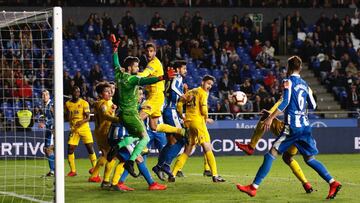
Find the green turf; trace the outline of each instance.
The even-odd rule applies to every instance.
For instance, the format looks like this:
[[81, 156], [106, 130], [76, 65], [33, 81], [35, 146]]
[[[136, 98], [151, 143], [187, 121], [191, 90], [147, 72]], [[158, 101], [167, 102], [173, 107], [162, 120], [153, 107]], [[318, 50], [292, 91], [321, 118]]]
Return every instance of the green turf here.
[[[262, 156], [229, 156], [225, 157], [216, 157], [219, 173], [228, 181], [225, 183], [212, 183], [210, 178], [202, 176], [203, 166], [203, 157], [191, 157], [183, 170], [187, 178], [177, 178], [176, 183], [167, 183], [168, 187], [167, 191], [148, 191], [146, 181], [142, 178], [135, 179], [129, 176], [127, 184], [137, 190], [130, 192], [118, 192], [101, 190], [98, 183], [88, 183], [87, 179], [89, 176], [87, 171], [90, 167], [90, 162], [86, 159], [77, 159], [76, 161], [78, 172], [78, 176], [65, 178], [66, 187], [65, 202], [115, 202], [165, 202], [250, 202], [320, 202], [324, 201], [328, 191], [328, 185], [310, 168], [303, 162], [299, 156], [296, 157], [303, 169], [307, 177], [312, 184], [315, 190], [312, 194], [306, 194], [301, 185], [293, 175], [287, 166], [283, 164], [281, 159], [276, 160], [271, 171], [259, 189], [256, 197], [251, 198], [236, 189], [235, 183], [247, 184], [251, 182], [258, 168], [262, 161]], [[355, 154], [351, 155], [319, 155], [317, 158], [323, 162], [335, 178], [343, 183], [343, 187], [336, 198], [334, 202], [359, 202], [360, 196], [360, 154]], [[151, 158], [147, 161], [149, 166], [153, 166], [157, 159]], [[68, 172], [68, 164], [66, 164], [66, 172]], [[0, 195], [0, 200], [4, 200], [4, 197]], [[9, 196], [5, 200], [13, 200]], [[160, 181], [153, 175], [155, 180]], [[0, 164], [5, 163], [0, 160]]]

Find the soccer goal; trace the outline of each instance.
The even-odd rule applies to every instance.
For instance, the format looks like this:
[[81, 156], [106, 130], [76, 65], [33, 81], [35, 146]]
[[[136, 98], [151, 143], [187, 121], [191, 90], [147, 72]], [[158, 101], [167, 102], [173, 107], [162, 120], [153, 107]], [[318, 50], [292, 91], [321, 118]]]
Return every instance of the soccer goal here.
[[[62, 37], [62, 10], [58, 7], [40, 11], [0, 11], [0, 51], [1, 55], [0, 90], [0, 202], [64, 202], [64, 181], [63, 100], [63, 80]], [[42, 96], [46, 91], [50, 96], [51, 108], [45, 109], [50, 106]], [[52, 162], [48, 160], [55, 160], [55, 170], [48, 171]], [[54, 146], [51, 157], [47, 146]], [[48, 135], [55, 136], [55, 141], [48, 140]]]

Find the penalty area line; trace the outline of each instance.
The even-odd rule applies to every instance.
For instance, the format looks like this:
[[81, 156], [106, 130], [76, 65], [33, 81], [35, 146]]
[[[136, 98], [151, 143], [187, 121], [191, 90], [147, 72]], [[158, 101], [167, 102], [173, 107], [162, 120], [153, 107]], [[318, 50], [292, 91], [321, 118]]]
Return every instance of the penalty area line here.
[[51, 202], [39, 200], [31, 197], [29, 197], [25, 195], [20, 195], [16, 193], [10, 192], [8, 192], [0, 191], [0, 195], [11, 196], [16, 197], [22, 199], [28, 200], [33, 202], [44, 203], [49, 203]]

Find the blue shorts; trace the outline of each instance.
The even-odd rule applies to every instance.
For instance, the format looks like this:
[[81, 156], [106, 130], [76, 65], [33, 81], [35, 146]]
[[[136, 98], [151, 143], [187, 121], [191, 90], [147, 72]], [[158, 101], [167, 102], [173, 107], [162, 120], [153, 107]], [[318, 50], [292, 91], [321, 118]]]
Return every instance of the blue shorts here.
[[298, 129], [292, 129], [287, 125], [286, 125], [281, 135], [274, 142], [273, 147], [281, 154], [288, 150], [288, 148], [292, 146], [293, 145], [297, 146], [296, 147], [302, 155], [310, 156], [318, 154], [318, 150], [316, 146], [316, 142], [312, 135], [310, 126]]
[[176, 109], [170, 108], [165, 108], [163, 112], [163, 119], [164, 123], [175, 127], [182, 128], [181, 122], [177, 112]]
[[154, 149], [154, 148], [159, 150], [159, 151], [167, 144], [167, 140], [165, 134], [166, 133], [162, 133], [151, 131], [152, 130], [147, 130], [148, 135], [150, 140], [147, 146], [149, 148]]
[[119, 155], [122, 160], [120, 161], [126, 161], [130, 159], [131, 154], [133, 151], [134, 147], [131, 145], [126, 146], [128, 147], [124, 147], [118, 150], [118, 157]]
[[52, 130], [46, 129], [45, 132], [45, 143], [44, 147], [49, 148], [49, 147], [54, 145], [54, 136], [52, 132]]

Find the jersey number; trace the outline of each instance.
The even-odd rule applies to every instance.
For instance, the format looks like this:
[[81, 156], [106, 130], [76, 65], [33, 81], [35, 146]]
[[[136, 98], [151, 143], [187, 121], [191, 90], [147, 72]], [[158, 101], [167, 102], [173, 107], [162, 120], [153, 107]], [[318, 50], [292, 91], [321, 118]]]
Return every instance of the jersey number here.
[[303, 94], [304, 90], [300, 90], [299, 94], [298, 95], [298, 102], [300, 110], [303, 111], [304, 109], [305, 103], [305, 99], [302, 94]]

